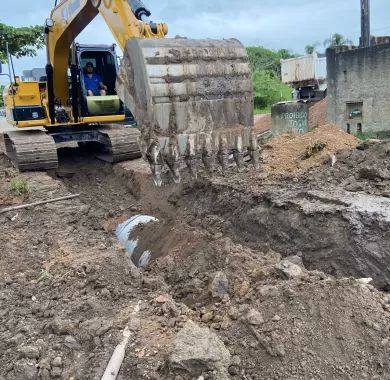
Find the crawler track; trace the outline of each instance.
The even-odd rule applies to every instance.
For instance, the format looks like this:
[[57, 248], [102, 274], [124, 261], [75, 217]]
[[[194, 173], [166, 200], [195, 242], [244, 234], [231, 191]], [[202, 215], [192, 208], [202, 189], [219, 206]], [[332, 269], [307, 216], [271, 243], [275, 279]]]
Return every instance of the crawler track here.
[[8, 156], [15, 167], [20, 171], [45, 170], [58, 168], [58, 163], [57, 152], [55, 143], [52, 137], [43, 131], [35, 130], [31, 130], [27, 131], [12, 131], [4, 133], [4, 142], [7, 156]]
[[135, 128], [127, 128], [113, 124], [111, 125], [107, 125], [99, 128], [99, 142], [105, 146], [106, 152], [97, 156], [98, 158], [108, 162], [114, 163], [133, 159], [140, 158], [141, 154], [138, 143], [138, 139], [141, 133]]

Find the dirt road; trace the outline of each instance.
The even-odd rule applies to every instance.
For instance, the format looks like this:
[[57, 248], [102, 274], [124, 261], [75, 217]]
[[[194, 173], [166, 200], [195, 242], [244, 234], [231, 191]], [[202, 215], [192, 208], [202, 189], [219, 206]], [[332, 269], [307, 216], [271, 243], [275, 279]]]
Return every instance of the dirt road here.
[[[10, 181], [16, 174], [4, 157], [0, 159], [0, 207], [80, 192], [80, 198], [0, 215], [1, 230], [0, 287], [0, 377], [7, 379], [99, 379], [126, 325], [133, 332], [118, 379], [227, 379], [385, 379], [390, 377], [389, 353], [390, 296], [363, 281], [354, 278], [371, 277], [378, 288], [386, 290], [390, 275], [388, 269], [390, 199], [386, 195], [390, 187], [388, 144], [375, 144], [360, 150], [352, 148], [337, 154], [337, 163], [332, 167], [326, 159], [310, 158], [304, 174], [292, 167], [287, 175], [275, 175], [268, 164], [259, 172], [237, 172], [229, 177], [202, 178], [158, 189], [154, 188], [147, 168], [141, 161], [121, 163], [114, 166], [95, 160], [86, 149], [60, 150], [60, 167], [58, 172], [25, 174], [31, 189], [28, 195], [18, 195], [10, 190]], [[153, 215], [161, 222], [136, 230], [141, 247], [151, 250], [154, 261], [146, 270], [136, 269], [111, 232], [119, 223], [135, 214]]]

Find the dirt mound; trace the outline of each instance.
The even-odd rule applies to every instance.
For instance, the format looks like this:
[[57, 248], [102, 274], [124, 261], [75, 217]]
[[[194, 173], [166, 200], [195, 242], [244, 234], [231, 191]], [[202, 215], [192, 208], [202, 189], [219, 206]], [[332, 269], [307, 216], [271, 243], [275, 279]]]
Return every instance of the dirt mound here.
[[264, 170], [271, 175], [282, 175], [294, 173], [303, 173], [312, 167], [321, 165], [327, 160], [331, 160], [332, 155], [337, 152], [343, 150], [348, 150], [354, 148], [358, 145], [358, 139], [344, 132], [334, 125], [324, 125], [308, 133], [301, 136], [295, 135], [285, 135], [273, 138], [263, 147], [263, 152]]
[[233, 243], [230, 239], [220, 239], [212, 242], [206, 250], [195, 249], [190, 253], [160, 258], [153, 269], [165, 274], [165, 279], [172, 289], [175, 300], [186, 304], [193, 310], [192, 319], [202, 326], [207, 326], [216, 331], [233, 356], [229, 373], [240, 378], [262, 379], [267, 378], [311, 379], [317, 378], [348, 379], [379, 379], [390, 374], [388, 357], [389, 347], [387, 335], [390, 319], [385, 309], [390, 308], [389, 299], [370, 286], [355, 280], [338, 280], [319, 272], [309, 272], [304, 269], [298, 256], [282, 261], [279, 255], [271, 251], [264, 253], [252, 250]]
[[311, 130], [313, 129], [327, 124], [327, 100], [326, 98], [322, 100], [313, 104], [310, 108], [309, 113], [309, 129]]

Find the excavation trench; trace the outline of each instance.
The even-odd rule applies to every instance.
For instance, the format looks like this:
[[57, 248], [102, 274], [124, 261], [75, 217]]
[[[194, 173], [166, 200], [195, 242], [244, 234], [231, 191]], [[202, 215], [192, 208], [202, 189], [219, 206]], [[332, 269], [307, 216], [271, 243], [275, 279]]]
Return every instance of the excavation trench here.
[[[388, 290], [390, 283], [390, 237], [388, 232], [390, 228], [390, 199], [366, 194], [354, 194], [343, 191], [322, 191], [294, 190], [283, 188], [271, 188], [256, 194], [247, 193], [222, 185], [216, 185], [209, 182], [199, 182], [185, 189], [173, 198], [178, 208], [176, 220], [167, 224], [157, 223], [138, 229], [132, 233], [132, 239], [139, 239], [140, 250], [136, 259], [146, 250], [151, 252], [151, 261], [162, 255], [168, 255], [174, 250], [181, 250], [184, 245], [189, 253], [189, 238], [183, 230], [182, 221], [186, 220], [190, 225], [207, 231], [209, 236], [216, 238], [228, 237], [243, 246], [262, 253], [270, 251], [276, 252], [285, 257], [293, 255], [301, 256], [307, 269], [320, 270], [338, 277], [372, 277], [376, 286], [381, 289]], [[201, 242], [196, 240], [192, 242], [193, 249], [199, 249]], [[180, 242], [180, 236], [184, 239], [185, 243]]]
[[249, 190], [242, 186], [232, 186], [221, 180], [201, 180], [178, 187], [174, 186], [157, 189], [152, 186], [148, 168], [137, 161], [112, 166], [81, 157], [77, 163], [77, 172], [72, 178], [63, 180], [74, 190], [84, 192], [83, 198], [92, 205], [92, 215], [101, 218], [118, 219], [118, 223], [112, 225], [111, 232], [122, 222], [139, 214], [152, 216], [159, 220], [148, 224], [142, 224], [132, 229], [129, 239], [138, 242], [131, 258], [136, 265], [153, 263], [157, 257], [175, 255], [182, 252], [181, 261], [195, 251], [205, 250], [211, 241], [227, 237], [237, 243], [263, 254], [273, 250], [283, 256], [300, 255], [307, 269], [320, 270], [338, 277], [372, 277], [376, 286], [381, 289], [388, 290], [390, 283], [390, 199], [361, 193], [349, 193], [338, 188], [318, 190], [309, 190], [304, 186], [292, 186], [287, 182], [282, 186], [264, 186], [259, 190]]

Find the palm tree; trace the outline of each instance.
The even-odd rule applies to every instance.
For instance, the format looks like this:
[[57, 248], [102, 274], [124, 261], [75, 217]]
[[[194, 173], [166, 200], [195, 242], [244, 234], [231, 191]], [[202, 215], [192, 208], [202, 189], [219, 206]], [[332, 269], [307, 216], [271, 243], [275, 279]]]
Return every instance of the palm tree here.
[[354, 43], [349, 39], [345, 38], [342, 34], [338, 33], [334, 33], [332, 36], [324, 41], [324, 46], [327, 47], [331, 47], [345, 45], [350, 45]]
[[305, 50], [306, 54], [312, 54], [316, 52], [316, 48], [319, 44], [320, 43], [316, 42], [312, 44], [310, 44], [305, 46]]

